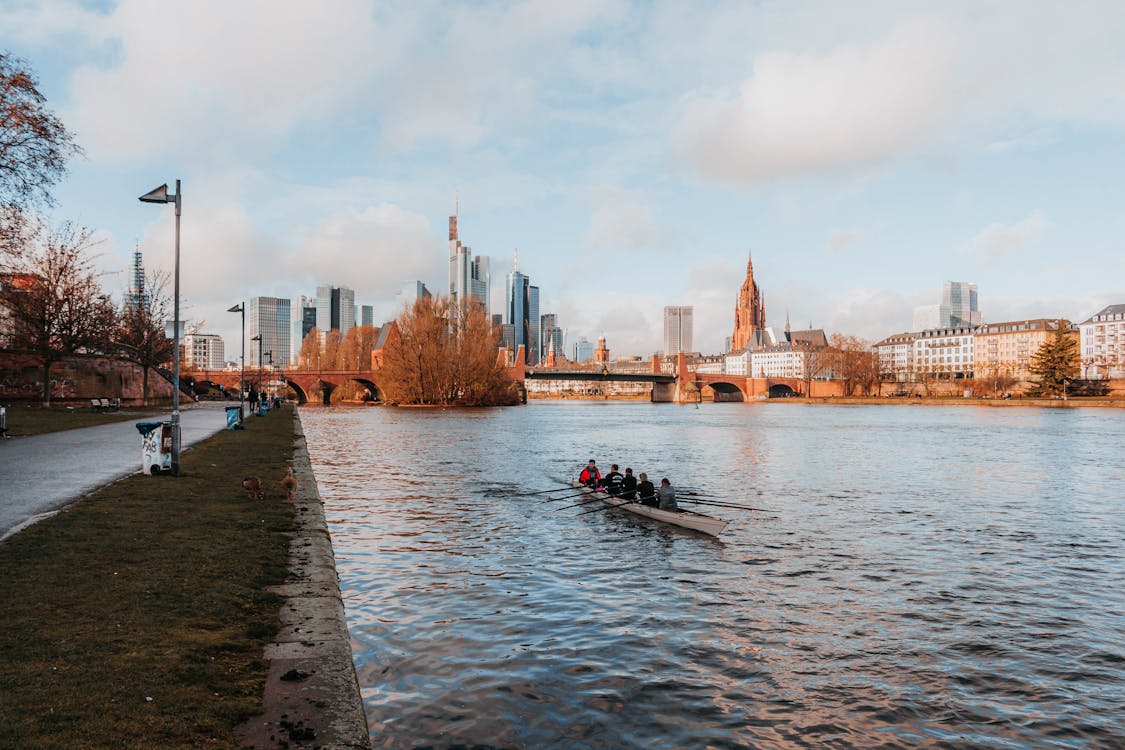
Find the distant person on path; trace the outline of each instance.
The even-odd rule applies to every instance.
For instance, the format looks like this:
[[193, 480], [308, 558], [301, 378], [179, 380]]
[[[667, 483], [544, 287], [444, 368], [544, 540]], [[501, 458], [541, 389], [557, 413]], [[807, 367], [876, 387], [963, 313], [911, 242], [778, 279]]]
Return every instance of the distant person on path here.
[[624, 479], [623, 475], [619, 473], [617, 464], [611, 464], [611, 470], [604, 478], [603, 482], [606, 492], [615, 497], [620, 495], [623, 489]]
[[651, 507], [657, 507], [657, 497], [656, 490], [652, 482], [649, 481], [645, 472], [639, 473], [640, 482], [637, 488], [640, 502], [644, 505]]
[[676, 502], [674, 489], [667, 478], [661, 479], [661, 485], [657, 493], [660, 509], [670, 511], [678, 511], [680, 510]]
[[579, 480], [582, 485], [597, 487], [601, 480], [601, 476], [600, 472], [596, 467], [594, 459], [590, 459], [586, 468], [584, 468], [580, 475]]
[[626, 468], [622, 484], [621, 498], [632, 501], [636, 498], [638, 483], [638, 479], [634, 476], [631, 468]]

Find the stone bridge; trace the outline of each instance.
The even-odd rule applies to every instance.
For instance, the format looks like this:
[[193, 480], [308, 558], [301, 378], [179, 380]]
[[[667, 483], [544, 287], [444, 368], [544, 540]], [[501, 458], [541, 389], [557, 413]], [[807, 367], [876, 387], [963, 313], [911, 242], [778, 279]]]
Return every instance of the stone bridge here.
[[[714, 401], [748, 401], [805, 394], [805, 382], [796, 378], [752, 378], [748, 376], [702, 373], [689, 370], [683, 354], [677, 356], [675, 373], [663, 373], [659, 355], [653, 356], [650, 372], [616, 372], [604, 366], [598, 369], [577, 371], [529, 368], [519, 364], [507, 368], [508, 377], [522, 384], [526, 379], [545, 380], [581, 380], [597, 382], [649, 382], [653, 384], [651, 401], [688, 403], [702, 400], [703, 389], [708, 387], [714, 392]], [[365, 388], [373, 401], [383, 400], [378, 369], [345, 371], [327, 370], [312, 371], [247, 368], [245, 372], [246, 387], [260, 389], [260, 383], [283, 382], [294, 391], [300, 404], [308, 403], [311, 393], [318, 392], [323, 403], [327, 404], [332, 392], [346, 383], [355, 383]], [[183, 377], [192, 376], [197, 384], [220, 385], [237, 393], [241, 372], [228, 370], [184, 372]], [[831, 381], [812, 381], [813, 396], [839, 395], [838, 384]]]

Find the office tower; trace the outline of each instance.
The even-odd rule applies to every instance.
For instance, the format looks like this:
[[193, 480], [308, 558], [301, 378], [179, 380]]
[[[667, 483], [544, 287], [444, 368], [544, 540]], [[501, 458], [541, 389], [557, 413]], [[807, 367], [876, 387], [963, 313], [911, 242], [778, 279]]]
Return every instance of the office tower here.
[[753, 277], [752, 258], [748, 260], [746, 277], [738, 295], [735, 311], [735, 323], [731, 344], [732, 350], [739, 350], [751, 345], [755, 337], [755, 331], [766, 326], [764, 307], [764, 303], [761, 292]]
[[317, 286], [316, 315], [317, 326], [322, 335], [329, 330], [337, 330], [344, 334], [355, 325], [354, 304], [354, 291], [347, 287]]
[[451, 303], [455, 306], [469, 299], [478, 300], [484, 307], [486, 314], [489, 308], [490, 286], [490, 264], [487, 256], [473, 257], [471, 248], [462, 244], [459, 238], [458, 215], [449, 216], [449, 295]]
[[580, 337], [574, 345], [574, 363], [580, 363], [588, 361], [594, 358], [595, 345], [585, 337]]
[[488, 256], [477, 256], [472, 260], [471, 273], [471, 293], [473, 298], [477, 300], [483, 305], [486, 316], [489, 310], [490, 290], [490, 265]]
[[564, 356], [563, 345], [563, 329], [558, 326], [557, 314], [547, 313], [540, 316], [540, 347], [539, 351], [540, 361], [545, 361], [552, 350], [558, 356]]
[[408, 309], [412, 307], [416, 300], [423, 298], [428, 298], [432, 296], [425, 284], [422, 281], [418, 280], [406, 284], [395, 293], [396, 301], [396, 310]]
[[189, 333], [183, 339], [184, 347], [183, 352], [184, 360], [190, 369], [199, 370], [222, 370], [225, 366], [224, 340], [219, 336], [214, 334]]
[[530, 335], [530, 322], [529, 318], [530, 298], [530, 281], [528, 277], [518, 271], [518, 256], [512, 271], [508, 276], [507, 282], [506, 299], [507, 324], [512, 326], [512, 347], [515, 352], [521, 344], [525, 349], [525, 362], [532, 362], [529, 349]]
[[148, 305], [148, 296], [145, 287], [145, 279], [142, 254], [138, 245], [136, 245], [130, 275], [130, 286], [124, 297], [124, 307], [128, 309], [136, 307], [146, 309]]
[[[260, 336], [260, 341], [251, 340], [246, 363], [247, 367], [256, 367], [260, 361], [265, 365], [272, 355], [273, 365], [286, 366], [290, 361], [291, 349], [290, 300], [286, 298], [256, 297], [250, 300], [247, 307], [247, 322], [250, 339]], [[266, 356], [265, 352], [272, 353]]]
[[527, 360], [528, 364], [537, 365], [540, 360], [539, 354], [541, 347], [540, 322], [539, 287], [531, 284], [528, 288], [528, 306], [527, 311], [528, 329]]
[[947, 281], [943, 283], [942, 308], [942, 325], [950, 327], [977, 326], [981, 325], [981, 317], [978, 304], [978, 291], [975, 283]]
[[943, 283], [943, 288], [941, 302], [936, 305], [919, 306], [914, 309], [913, 324], [913, 332], [943, 328], [952, 328], [968, 326], [975, 327], [981, 324], [982, 318], [979, 308], [977, 285], [967, 282], [948, 281]]
[[295, 361], [301, 349], [305, 337], [316, 324], [316, 298], [300, 295], [291, 302], [291, 340], [290, 344], [291, 362]]
[[693, 351], [693, 306], [665, 306], [664, 311], [664, 355], [671, 355], [681, 353], [688, 353]]
[[373, 305], [362, 305], [360, 308], [361, 313], [359, 317], [360, 325], [369, 326], [374, 326]]

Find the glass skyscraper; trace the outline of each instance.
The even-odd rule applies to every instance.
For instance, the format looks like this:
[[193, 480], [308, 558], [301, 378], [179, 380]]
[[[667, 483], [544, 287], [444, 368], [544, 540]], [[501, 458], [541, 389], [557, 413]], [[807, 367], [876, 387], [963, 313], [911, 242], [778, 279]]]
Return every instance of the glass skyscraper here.
[[286, 298], [256, 297], [249, 301], [247, 309], [248, 332], [251, 339], [257, 336], [261, 337], [260, 341], [251, 340], [246, 363], [246, 367], [257, 367], [261, 353], [270, 352], [270, 356], [261, 356], [261, 361], [265, 366], [271, 357], [274, 365], [285, 366], [291, 362], [291, 339], [290, 300]]
[[693, 306], [665, 306], [664, 311], [664, 354], [669, 355], [693, 352]]

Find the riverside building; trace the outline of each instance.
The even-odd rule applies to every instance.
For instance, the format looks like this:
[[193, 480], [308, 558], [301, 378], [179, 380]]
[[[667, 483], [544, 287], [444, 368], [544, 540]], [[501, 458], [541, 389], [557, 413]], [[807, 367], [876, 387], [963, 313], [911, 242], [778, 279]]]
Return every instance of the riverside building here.
[[[264, 365], [271, 356], [274, 365], [287, 366], [291, 360], [291, 348], [290, 300], [287, 298], [255, 297], [250, 299], [247, 308], [247, 328], [250, 338], [246, 367], [256, 367], [260, 360]], [[256, 342], [253, 338], [261, 336]]]
[[1055, 319], [1034, 319], [985, 324], [974, 331], [974, 367], [975, 377], [1009, 377], [1018, 380], [1028, 380], [1031, 376], [1029, 368], [1032, 357], [1042, 344], [1055, 335], [1061, 324], [1064, 331], [1072, 335], [1078, 335], [1078, 329], [1068, 321]]
[[664, 311], [664, 356], [693, 352], [693, 306], [665, 306]]
[[1084, 378], [1125, 378], [1125, 304], [1114, 304], [1106, 307], [1086, 320], [1079, 324], [1080, 336], [1080, 352], [1082, 373]]

